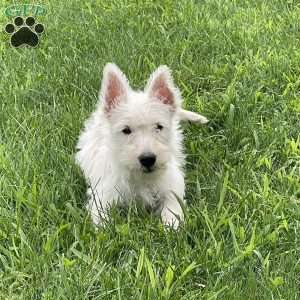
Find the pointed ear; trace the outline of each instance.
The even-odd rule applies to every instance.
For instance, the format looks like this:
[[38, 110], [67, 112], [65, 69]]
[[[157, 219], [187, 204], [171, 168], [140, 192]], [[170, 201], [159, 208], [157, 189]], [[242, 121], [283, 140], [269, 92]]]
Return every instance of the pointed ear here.
[[107, 114], [122, 101], [126, 100], [128, 93], [130, 89], [127, 78], [122, 72], [115, 64], [111, 63], [107, 63], [104, 68], [103, 72], [103, 76], [101, 88], [100, 93], [100, 97], [103, 103], [104, 110]]
[[159, 66], [157, 70], [153, 72], [146, 86], [145, 91], [150, 97], [158, 100], [165, 104], [170, 106], [174, 110], [181, 105], [181, 96], [179, 91], [174, 85], [170, 69], [166, 66]]

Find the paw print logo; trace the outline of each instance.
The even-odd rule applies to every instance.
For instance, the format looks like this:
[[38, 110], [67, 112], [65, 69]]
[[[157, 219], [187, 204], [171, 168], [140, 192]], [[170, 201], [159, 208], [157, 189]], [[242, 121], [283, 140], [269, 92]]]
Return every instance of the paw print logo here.
[[38, 45], [40, 36], [44, 31], [44, 27], [41, 23], [36, 23], [35, 19], [32, 17], [27, 17], [24, 23], [24, 19], [19, 16], [14, 19], [14, 24], [10, 23], [6, 24], [5, 29], [6, 33], [11, 35], [10, 41], [12, 46], [15, 47], [26, 46], [35, 47]]

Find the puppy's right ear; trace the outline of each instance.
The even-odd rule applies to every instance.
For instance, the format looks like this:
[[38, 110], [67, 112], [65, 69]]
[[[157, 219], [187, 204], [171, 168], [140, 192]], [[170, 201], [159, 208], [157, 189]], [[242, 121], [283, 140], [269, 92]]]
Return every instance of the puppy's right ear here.
[[126, 77], [123, 73], [115, 64], [111, 63], [107, 63], [103, 71], [103, 76], [101, 88], [100, 93], [100, 97], [103, 102], [104, 111], [107, 113], [110, 113], [112, 109], [118, 105], [122, 101], [126, 100], [130, 87], [128, 81]]

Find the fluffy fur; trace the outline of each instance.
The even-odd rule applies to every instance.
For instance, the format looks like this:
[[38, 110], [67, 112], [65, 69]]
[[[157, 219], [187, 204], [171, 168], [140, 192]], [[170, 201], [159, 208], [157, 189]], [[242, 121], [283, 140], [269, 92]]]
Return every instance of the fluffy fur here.
[[[151, 76], [143, 92], [132, 90], [125, 76], [116, 65], [109, 63], [104, 67], [102, 84], [99, 96], [99, 102], [95, 111], [87, 121], [78, 141], [76, 159], [88, 181], [90, 186], [88, 190], [89, 200], [87, 207], [95, 224], [100, 225], [103, 218], [107, 217], [108, 210], [112, 203], [127, 204], [131, 201], [140, 200], [145, 205], [161, 215], [162, 221], [165, 225], [177, 228], [184, 216], [178, 197], [184, 204], [184, 195], [185, 189], [183, 168], [184, 164], [184, 156], [182, 146], [182, 133], [178, 124], [181, 119], [202, 123], [207, 123], [207, 118], [181, 109], [181, 98], [179, 90], [174, 85], [170, 71], [166, 66], [160, 66]], [[151, 159], [156, 161], [152, 164]]]

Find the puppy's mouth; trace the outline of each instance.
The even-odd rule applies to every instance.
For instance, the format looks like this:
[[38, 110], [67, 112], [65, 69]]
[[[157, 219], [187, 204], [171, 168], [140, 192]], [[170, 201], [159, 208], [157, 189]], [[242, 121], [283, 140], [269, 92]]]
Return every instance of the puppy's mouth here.
[[154, 165], [156, 166], [148, 167], [141, 167], [141, 169], [142, 173], [147, 174], [149, 174], [159, 172], [165, 170], [166, 166], [164, 165]]
[[154, 166], [152, 167], [142, 167], [142, 172], [147, 174], [152, 173], [154, 172], [156, 168]]

